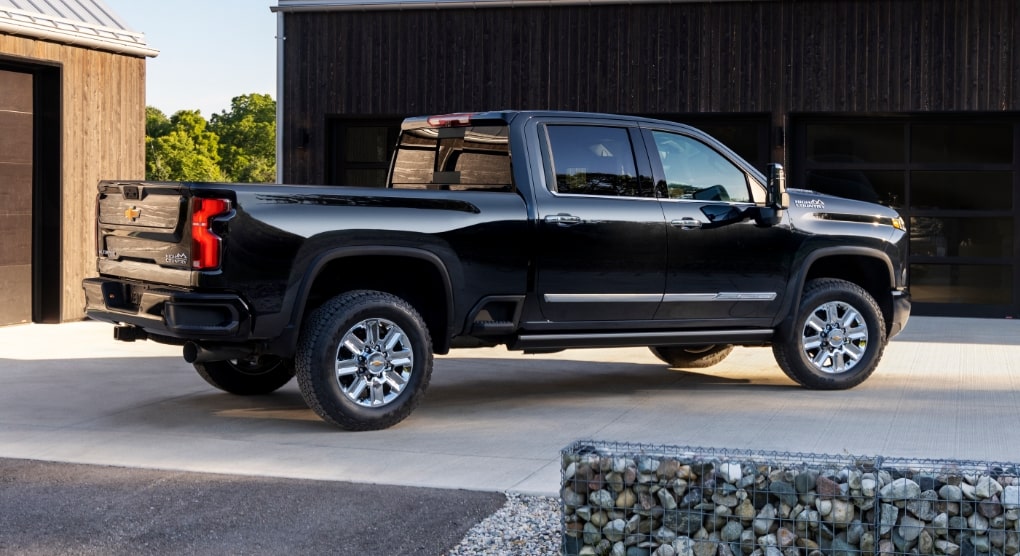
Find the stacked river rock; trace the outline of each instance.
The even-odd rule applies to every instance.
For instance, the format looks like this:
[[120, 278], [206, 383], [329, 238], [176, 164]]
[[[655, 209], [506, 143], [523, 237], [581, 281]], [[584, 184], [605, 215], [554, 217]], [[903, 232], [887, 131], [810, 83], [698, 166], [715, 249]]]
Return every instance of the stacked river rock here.
[[891, 556], [895, 555], [1014, 556], [1020, 552], [1020, 483], [1016, 466], [986, 466], [945, 461], [914, 463], [817, 455], [741, 454], [685, 448], [652, 452], [646, 448], [628, 453], [628, 444], [576, 443], [562, 454], [564, 554], [630, 556]]

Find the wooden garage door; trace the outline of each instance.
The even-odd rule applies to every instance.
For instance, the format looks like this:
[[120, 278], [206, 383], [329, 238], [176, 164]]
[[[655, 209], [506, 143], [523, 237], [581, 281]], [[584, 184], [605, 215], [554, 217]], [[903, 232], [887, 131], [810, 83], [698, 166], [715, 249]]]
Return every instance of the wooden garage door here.
[[32, 74], [0, 70], [0, 239], [0, 325], [28, 322], [32, 319], [32, 211], [33, 80]]

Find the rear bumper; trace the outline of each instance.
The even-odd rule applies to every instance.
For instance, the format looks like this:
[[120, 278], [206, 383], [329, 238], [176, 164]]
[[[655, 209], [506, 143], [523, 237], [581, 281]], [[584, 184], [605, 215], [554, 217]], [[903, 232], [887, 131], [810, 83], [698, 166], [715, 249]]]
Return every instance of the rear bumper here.
[[83, 284], [86, 300], [85, 312], [88, 317], [100, 321], [138, 326], [150, 334], [192, 340], [217, 339], [248, 339], [251, 329], [251, 313], [246, 303], [238, 296], [231, 294], [199, 293], [101, 277], [84, 279]]

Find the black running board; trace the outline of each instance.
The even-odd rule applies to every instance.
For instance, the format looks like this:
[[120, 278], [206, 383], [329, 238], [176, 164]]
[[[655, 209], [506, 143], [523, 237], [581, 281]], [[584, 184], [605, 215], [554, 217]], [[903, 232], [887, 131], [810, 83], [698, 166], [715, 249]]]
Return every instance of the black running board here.
[[584, 348], [632, 347], [682, 345], [730, 344], [741, 345], [762, 345], [770, 342], [774, 334], [773, 329], [748, 329], [744, 330], [654, 331], [644, 332], [523, 334], [508, 346], [512, 350], [538, 350]]

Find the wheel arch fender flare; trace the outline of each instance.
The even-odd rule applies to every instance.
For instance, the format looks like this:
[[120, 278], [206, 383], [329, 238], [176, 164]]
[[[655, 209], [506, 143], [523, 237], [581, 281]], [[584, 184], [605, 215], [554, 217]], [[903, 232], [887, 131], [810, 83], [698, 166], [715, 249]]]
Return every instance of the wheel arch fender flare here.
[[304, 318], [309, 297], [316, 280], [326, 266], [340, 259], [364, 256], [377, 256], [399, 258], [411, 258], [423, 261], [434, 267], [442, 282], [445, 305], [446, 332], [443, 338], [433, 338], [434, 343], [438, 346], [448, 345], [451, 332], [455, 317], [455, 306], [453, 284], [448, 262], [436, 253], [425, 249], [401, 246], [385, 246], [362, 245], [333, 248], [316, 255], [305, 267], [298, 280], [294, 281], [293, 298], [288, 304], [291, 309], [285, 341], [289, 351], [293, 352], [296, 347], [301, 323]]
[[[851, 256], [871, 258], [883, 263], [888, 275], [889, 284], [896, 284], [896, 278], [894, 265], [888, 254], [877, 248], [864, 246], [834, 246], [816, 249], [806, 254], [796, 267], [796, 271], [791, 277], [787, 285], [785, 300], [779, 314], [775, 327], [780, 337], [785, 338], [789, 331], [798, 309], [804, 288], [811, 270], [816, 263], [825, 258], [837, 256]], [[831, 278], [846, 279], [845, 277], [833, 276]]]

